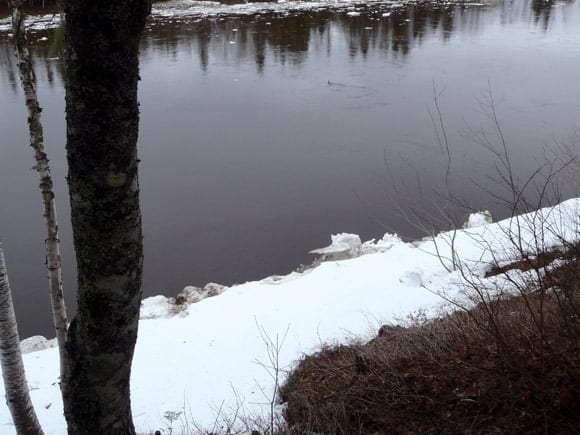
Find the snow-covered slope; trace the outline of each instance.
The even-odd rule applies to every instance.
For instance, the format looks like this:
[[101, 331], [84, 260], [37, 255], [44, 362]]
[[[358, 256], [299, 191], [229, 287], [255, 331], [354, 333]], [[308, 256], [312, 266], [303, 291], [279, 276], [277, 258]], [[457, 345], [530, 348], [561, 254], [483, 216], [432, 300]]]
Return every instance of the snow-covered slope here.
[[[315, 351], [322, 343], [347, 341], [353, 337], [371, 337], [382, 323], [397, 321], [418, 310], [433, 314], [443, 306], [440, 291], [452, 296], [460, 294], [462, 278], [452, 265], [460, 259], [463, 269], [483, 280], [483, 275], [493, 262], [503, 263], [518, 255], [508, 235], [520, 234], [524, 249], [534, 253], [538, 244], [542, 248], [562, 245], [562, 238], [576, 241], [579, 237], [580, 199], [567, 201], [553, 208], [494, 224], [472, 227], [487, 220], [473, 218], [469, 228], [441, 234], [434, 238], [408, 244], [389, 234], [377, 242], [366, 242], [355, 252], [356, 258], [326, 262], [306, 271], [225, 288], [209, 286], [207, 291], [189, 289], [177, 310], [172, 301], [160, 296], [144, 301], [143, 315], [149, 318], [141, 320], [132, 376], [132, 405], [138, 433], [151, 433], [155, 430], [167, 430], [169, 424], [178, 429], [186, 418], [208, 428], [234, 413], [268, 415], [273, 389], [272, 349], [277, 348], [278, 366], [282, 377], [302, 353]], [[66, 434], [58, 383], [57, 348], [24, 354], [32, 398], [47, 434]], [[14, 430], [7, 407], [3, 403], [0, 407], [0, 434], [13, 434]], [[334, 237], [335, 243], [344, 242], [344, 237]]]

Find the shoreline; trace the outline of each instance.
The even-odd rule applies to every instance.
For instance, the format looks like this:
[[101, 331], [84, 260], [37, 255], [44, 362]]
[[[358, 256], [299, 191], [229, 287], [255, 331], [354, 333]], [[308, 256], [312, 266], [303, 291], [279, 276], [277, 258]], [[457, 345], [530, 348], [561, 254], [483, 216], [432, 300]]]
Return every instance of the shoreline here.
[[[369, 9], [387, 14], [391, 11], [414, 4], [430, 3], [445, 6], [483, 7], [487, 3], [483, 1], [454, 1], [450, 3], [446, 3], [436, 0], [431, 1], [411, 0], [392, 1], [386, 0], [345, 0], [289, 1], [244, 3], [236, 4], [226, 4], [210, 1], [171, 0], [154, 2], [147, 26], [159, 21], [170, 20], [187, 21], [199, 19], [210, 19], [267, 14], [277, 14], [281, 16], [298, 13], [329, 11], [344, 12], [351, 17], [355, 17]], [[60, 16], [56, 11], [47, 14], [29, 15], [26, 20], [27, 28], [30, 32], [38, 32], [56, 28], [60, 23]], [[10, 16], [0, 18], [0, 35], [11, 32]]]

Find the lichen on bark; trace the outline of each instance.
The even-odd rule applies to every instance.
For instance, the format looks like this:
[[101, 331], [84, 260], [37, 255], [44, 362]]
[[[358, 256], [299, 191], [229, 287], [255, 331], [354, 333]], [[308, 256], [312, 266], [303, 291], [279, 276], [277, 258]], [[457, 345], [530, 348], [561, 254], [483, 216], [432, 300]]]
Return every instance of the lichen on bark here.
[[69, 167], [68, 177], [75, 250], [78, 268], [78, 310], [69, 330], [67, 350], [72, 362], [70, 396], [65, 399], [65, 414], [70, 434], [134, 434], [134, 428], [131, 416], [129, 379], [132, 359], [137, 333], [141, 293], [142, 249], [141, 220], [139, 202], [137, 144], [139, 116], [137, 96], [139, 40], [150, 8], [149, 2], [141, 0], [119, 0], [115, 2], [95, 2], [91, 0], [66, 1], [66, 58], [67, 156]]

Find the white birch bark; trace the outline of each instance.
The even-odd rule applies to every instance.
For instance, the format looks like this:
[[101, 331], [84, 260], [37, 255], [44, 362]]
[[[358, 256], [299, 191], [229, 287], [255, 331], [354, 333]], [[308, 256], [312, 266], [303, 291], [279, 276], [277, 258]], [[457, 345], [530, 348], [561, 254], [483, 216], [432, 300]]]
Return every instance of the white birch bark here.
[[45, 240], [46, 266], [48, 270], [49, 288], [53, 318], [59, 350], [60, 360], [61, 390], [66, 389], [66, 382], [69, 364], [65, 348], [68, 324], [66, 308], [63, 294], [60, 249], [60, 245], [53, 187], [48, 158], [44, 151], [43, 130], [40, 117], [41, 109], [38, 102], [36, 90], [36, 80], [27, 41], [24, 21], [25, 16], [22, 10], [22, 0], [15, 0], [11, 3], [13, 8], [12, 23], [13, 33], [20, 77], [28, 112], [28, 117], [30, 144], [33, 149], [36, 162], [34, 169], [38, 171], [44, 210], [44, 216], [47, 232], [47, 236]]
[[7, 405], [11, 413], [17, 433], [34, 435], [43, 433], [32, 404], [30, 397], [21, 354], [20, 343], [6, 268], [2, 244], [0, 240], [0, 357]]

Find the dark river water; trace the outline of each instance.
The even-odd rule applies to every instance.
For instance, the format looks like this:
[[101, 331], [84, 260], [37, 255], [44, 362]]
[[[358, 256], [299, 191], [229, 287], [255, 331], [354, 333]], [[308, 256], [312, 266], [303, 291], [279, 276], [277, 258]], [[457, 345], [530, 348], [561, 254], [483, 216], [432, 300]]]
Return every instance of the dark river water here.
[[[185, 286], [215, 282], [231, 284], [287, 272], [313, 258], [306, 252], [328, 244], [332, 233], [353, 232], [368, 240], [389, 231], [417, 238], [433, 227], [449, 226], [441, 211], [464, 218], [469, 207], [490, 210], [499, 218], [508, 212], [493, 195], [505, 193], [497, 183], [495, 155], [481, 143], [496, 147], [501, 144], [493, 124], [491, 99], [508, 146], [515, 175], [522, 180], [540, 163], [562, 156], [561, 145], [571, 143], [580, 124], [580, 9], [578, 1], [560, 2], [515, 0], [491, 2], [485, 5], [446, 6], [428, 3], [395, 8], [382, 4], [352, 8], [248, 13], [239, 16], [191, 14], [183, 18], [152, 17], [142, 42], [140, 96], [141, 105], [140, 166], [145, 252], [144, 295], [175, 294]], [[38, 183], [27, 141], [26, 114], [7, 32], [0, 35], [0, 234], [3, 239], [22, 337], [40, 333], [51, 335], [43, 249], [44, 234]], [[70, 307], [74, 309], [74, 264], [66, 187], [63, 64], [50, 49], [53, 29], [31, 34], [48, 152], [56, 184], [62, 236], [66, 292]], [[447, 140], [445, 144], [435, 103], [439, 106]], [[467, 209], [445, 199], [451, 195]], [[162, 13], [181, 10], [162, 6]], [[564, 188], [564, 196], [579, 192]]]

